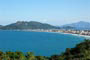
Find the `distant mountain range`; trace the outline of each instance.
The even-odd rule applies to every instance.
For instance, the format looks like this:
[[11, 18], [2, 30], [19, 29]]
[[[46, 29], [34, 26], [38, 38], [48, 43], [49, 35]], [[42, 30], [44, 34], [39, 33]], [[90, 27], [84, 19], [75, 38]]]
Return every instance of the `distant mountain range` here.
[[28, 21], [19, 21], [15, 23], [14, 23], [1, 27], [1, 29], [8, 29], [9, 30], [10, 29], [12, 30], [15, 29], [13, 30], [18, 29], [58, 29], [60, 27], [53, 26], [49, 24], [37, 22], [35, 21], [26, 22]]
[[88, 22], [81, 21], [76, 23], [68, 24], [64, 25], [59, 27], [48, 24], [44, 23], [42, 23], [34, 21], [26, 22], [28, 21], [19, 21], [15, 23], [14, 23], [4, 26], [0, 25], [0, 29], [6, 30], [10, 30], [21, 29], [21, 30], [26, 29], [67, 29], [80, 30], [90, 30], [90, 23]]
[[70, 29], [83, 30], [90, 30], [90, 23], [88, 22], [80, 21], [80, 22], [69, 24], [68, 24], [61, 26], [61, 28], [66, 29]]

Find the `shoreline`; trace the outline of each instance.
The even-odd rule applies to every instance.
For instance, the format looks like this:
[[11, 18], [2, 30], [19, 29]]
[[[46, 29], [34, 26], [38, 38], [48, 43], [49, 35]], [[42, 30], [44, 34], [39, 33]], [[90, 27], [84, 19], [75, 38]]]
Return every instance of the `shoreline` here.
[[69, 34], [75, 36], [83, 37], [87, 39], [90, 39], [90, 36], [86, 35], [75, 34], [69, 33], [64, 33], [64, 32], [61, 34]]
[[[47, 32], [50, 33], [56, 33], [63, 34], [67, 34], [75, 36], [84, 37], [85, 39], [89, 39], [90, 41], [90, 36], [86, 35], [74, 34], [70, 33], [58, 32]], [[37, 32], [41, 32], [39, 31], [34, 31]]]
[[[70, 33], [58, 32], [47, 32], [49, 33], [56, 33], [65, 34], [69, 34], [75, 36], [83, 37], [87, 39], [90, 39], [90, 36], [86, 35], [74, 34]], [[45, 32], [47, 31], [32, 31], [20, 30], [0, 30], [3, 31], [18, 31], [29, 32]]]
[[[84, 37], [86, 39], [90, 39], [90, 36], [86, 35], [74, 34], [70, 33], [58, 32], [47, 32], [50, 33], [56, 33], [63, 34], [67, 34], [75, 36]], [[39, 30], [39, 32], [40, 32], [40, 31]]]

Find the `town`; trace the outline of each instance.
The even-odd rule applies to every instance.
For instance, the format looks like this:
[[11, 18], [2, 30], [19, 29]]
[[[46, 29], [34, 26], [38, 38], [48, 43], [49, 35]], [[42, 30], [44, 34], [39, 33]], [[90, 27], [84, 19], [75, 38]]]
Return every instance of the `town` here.
[[36, 32], [34, 31], [39, 32], [57, 32], [70, 34], [76, 34], [81, 35], [90, 36], [90, 30], [71, 30], [59, 29], [26, 29], [22, 31], [31, 31]]

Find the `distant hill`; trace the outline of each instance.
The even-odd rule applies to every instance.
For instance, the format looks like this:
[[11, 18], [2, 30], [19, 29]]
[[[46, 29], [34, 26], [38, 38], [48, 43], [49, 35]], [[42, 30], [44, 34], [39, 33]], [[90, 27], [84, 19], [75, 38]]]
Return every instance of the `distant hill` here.
[[58, 27], [50, 25], [51, 24], [42, 23], [34, 21], [26, 22], [28, 21], [18, 21], [18, 22], [7, 25], [1, 28], [4, 29], [58, 29]]
[[1, 28], [3, 26], [1, 25], [0, 25]]
[[75, 27], [69, 26], [62, 26], [59, 28], [63, 29], [67, 29], [65, 30], [71, 29], [75, 29]]
[[44, 23], [42, 23], [34, 21], [26, 22], [28, 21], [19, 21], [15, 23], [14, 23], [4, 26], [0, 25], [0, 29], [13, 29], [11, 30], [20, 29], [68, 29], [81, 30], [90, 30], [90, 23], [88, 22], [81, 21], [76, 23], [67, 24], [59, 27], [48, 24]]
[[0, 29], [1, 28], [4, 26], [0, 25]]
[[[61, 27], [65, 29], [65, 28], [70, 29], [74, 29], [81, 30], [90, 30], [90, 23], [88, 22], [80, 21], [80, 22], [69, 24], [68, 24], [61, 26]], [[68, 28], [68, 27], [69, 27], [70, 28]]]

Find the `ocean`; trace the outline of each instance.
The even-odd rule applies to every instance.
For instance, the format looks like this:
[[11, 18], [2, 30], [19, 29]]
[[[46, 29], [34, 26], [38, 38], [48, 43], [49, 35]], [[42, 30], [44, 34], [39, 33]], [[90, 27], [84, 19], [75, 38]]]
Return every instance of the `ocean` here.
[[84, 41], [85, 38], [79, 36], [75, 36], [68, 34], [53, 33], [45, 32], [32, 32], [18, 31], [5, 31], [1, 30], [0, 33], [0, 50], [5, 51], [16, 51], [29, 52], [27, 51], [32, 52], [34, 52], [35, 55], [50, 56], [56, 54], [60, 54], [65, 51], [66, 48], [72, 48], [76, 46], [76, 44], [80, 43], [80, 42]]

